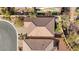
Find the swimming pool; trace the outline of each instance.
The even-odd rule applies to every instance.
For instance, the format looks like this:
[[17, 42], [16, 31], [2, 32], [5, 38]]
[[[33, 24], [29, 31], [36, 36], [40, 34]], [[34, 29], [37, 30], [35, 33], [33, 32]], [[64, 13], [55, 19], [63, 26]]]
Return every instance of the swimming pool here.
[[17, 33], [13, 25], [7, 21], [4, 21], [0, 20], [0, 51], [16, 51], [17, 49]]

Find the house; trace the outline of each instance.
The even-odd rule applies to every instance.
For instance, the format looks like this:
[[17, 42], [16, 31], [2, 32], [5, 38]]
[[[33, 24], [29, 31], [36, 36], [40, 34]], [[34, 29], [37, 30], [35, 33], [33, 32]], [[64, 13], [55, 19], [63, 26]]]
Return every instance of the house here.
[[[24, 27], [25, 27], [27, 32], [26, 31], [27, 35], [27, 37], [24, 41], [26, 42], [23, 43], [24, 45], [23, 44], [24, 50], [27, 50], [27, 48], [30, 50], [56, 50], [56, 47], [54, 47], [54, 21], [52, 17], [38, 17], [34, 19], [27, 18], [29, 19], [25, 18]], [[26, 47], [25, 48], [25, 46], [26, 46]]]

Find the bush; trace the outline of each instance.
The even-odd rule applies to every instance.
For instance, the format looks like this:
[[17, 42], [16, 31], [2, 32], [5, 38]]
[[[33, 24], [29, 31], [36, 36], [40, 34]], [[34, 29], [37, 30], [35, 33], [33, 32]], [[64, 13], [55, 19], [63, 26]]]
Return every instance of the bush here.
[[73, 48], [74, 51], [79, 51], [79, 45], [75, 45]]
[[16, 18], [16, 19], [14, 23], [16, 27], [22, 27], [24, 24], [22, 19], [17, 17]]
[[57, 27], [55, 31], [61, 33], [62, 31], [62, 21], [60, 17], [59, 17], [57, 21]]
[[77, 32], [71, 32], [68, 38], [67, 39], [68, 43], [72, 46], [73, 50], [78, 51], [79, 49], [79, 45], [75, 43], [75, 42], [79, 36], [77, 36], [79, 35], [75, 33]]
[[79, 20], [76, 20], [76, 24], [79, 25]]

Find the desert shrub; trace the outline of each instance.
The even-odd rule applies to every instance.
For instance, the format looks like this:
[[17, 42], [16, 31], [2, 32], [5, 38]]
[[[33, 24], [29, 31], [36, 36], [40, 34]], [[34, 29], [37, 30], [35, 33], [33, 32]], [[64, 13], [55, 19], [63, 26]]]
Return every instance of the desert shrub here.
[[23, 21], [20, 17], [16, 17], [16, 19], [14, 23], [16, 27], [22, 27], [24, 25]]

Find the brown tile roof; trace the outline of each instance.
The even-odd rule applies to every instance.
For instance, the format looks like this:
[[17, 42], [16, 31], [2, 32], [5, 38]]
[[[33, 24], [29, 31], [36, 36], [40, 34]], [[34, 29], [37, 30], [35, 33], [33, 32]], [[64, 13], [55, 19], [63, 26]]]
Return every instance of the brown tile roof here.
[[49, 45], [52, 40], [46, 39], [26, 39], [25, 41], [32, 50], [45, 50], [45, 48]]
[[36, 18], [37, 19], [33, 20], [33, 23], [37, 26], [44, 26], [44, 27], [53, 19], [50, 17], [51, 18], [47, 17], [41, 17], [39, 18], [40, 17]]
[[27, 35], [30, 36], [45, 36], [43, 37], [48, 36], [53, 36], [50, 32], [46, 27], [36, 27], [36, 28], [32, 30], [32, 32]]
[[[53, 30], [54, 28], [53, 27], [55, 26], [53, 24], [55, 23], [52, 21], [53, 19], [52, 18], [46, 18], [46, 17], [45, 18], [36, 18], [35, 20], [31, 20], [29, 21], [29, 19], [26, 19], [26, 21], [25, 21], [24, 25], [26, 27], [26, 31], [28, 32], [29, 30], [32, 30], [29, 33], [27, 33], [27, 36], [30, 36], [31, 37], [32, 36], [33, 37], [34, 36], [34, 37], [53, 37], [53, 32], [55, 31]], [[51, 43], [52, 40], [49, 39], [38, 39], [38, 38], [37, 39], [27, 39], [25, 41], [32, 50], [45, 50], [49, 44]], [[29, 23], [31, 24], [28, 26]], [[31, 22], [31, 23], [30, 22]], [[28, 31], [27, 30], [28, 30]]]

